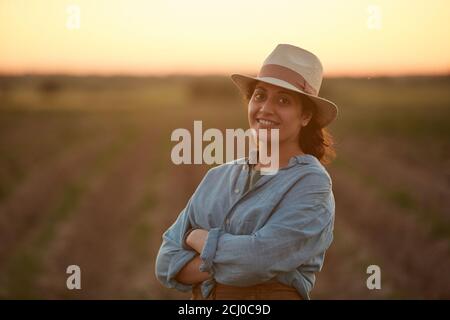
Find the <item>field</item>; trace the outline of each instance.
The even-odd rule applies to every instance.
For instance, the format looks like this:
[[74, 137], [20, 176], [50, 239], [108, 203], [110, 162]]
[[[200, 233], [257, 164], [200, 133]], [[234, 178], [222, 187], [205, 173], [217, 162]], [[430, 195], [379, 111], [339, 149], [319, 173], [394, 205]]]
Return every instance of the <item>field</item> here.
[[[178, 128], [193, 129], [193, 120], [203, 120], [203, 128], [246, 128], [246, 109], [230, 80], [225, 77], [134, 77], [2, 76], [0, 80], [0, 298], [137, 299], [164, 299], [189, 298], [189, 294], [180, 293], [162, 287], [154, 277], [154, 262], [163, 231], [174, 221], [208, 168], [204, 165], [173, 165], [169, 156], [174, 143], [170, 141], [171, 132]], [[327, 167], [332, 177], [336, 206], [335, 241], [326, 256], [325, 264], [312, 295], [313, 299], [349, 299], [450, 298], [450, 77], [404, 77], [400, 78], [334, 78], [325, 80], [320, 94], [338, 103], [340, 110], [338, 119], [330, 128], [336, 140], [337, 159]], [[66, 267], [73, 264], [80, 265], [82, 272], [82, 291], [66, 289]], [[380, 266], [382, 274], [382, 290], [370, 290], [366, 287], [367, 267], [372, 264]]]

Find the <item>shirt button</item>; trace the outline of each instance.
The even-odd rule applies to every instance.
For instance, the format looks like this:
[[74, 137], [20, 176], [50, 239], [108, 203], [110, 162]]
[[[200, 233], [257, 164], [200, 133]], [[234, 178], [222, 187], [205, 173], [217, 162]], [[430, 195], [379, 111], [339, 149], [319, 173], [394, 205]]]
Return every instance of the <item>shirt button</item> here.
[[240, 190], [237, 188], [233, 191], [237, 194], [238, 194]]

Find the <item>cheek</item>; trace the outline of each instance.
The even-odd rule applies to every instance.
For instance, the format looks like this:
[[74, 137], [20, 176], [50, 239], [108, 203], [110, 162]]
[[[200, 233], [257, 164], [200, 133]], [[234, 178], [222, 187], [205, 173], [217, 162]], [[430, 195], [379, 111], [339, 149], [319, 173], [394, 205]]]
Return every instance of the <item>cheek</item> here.
[[301, 123], [299, 115], [299, 111], [298, 113], [297, 110], [288, 110], [290, 111], [285, 110], [281, 115], [280, 113], [280, 118], [282, 118], [283, 123], [282, 130], [281, 132], [286, 135], [298, 134], [301, 129]]
[[280, 110], [279, 115], [283, 122], [289, 126], [295, 126], [295, 124], [300, 122], [299, 111], [294, 108], [286, 108], [282, 110]]
[[255, 114], [257, 113], [258, 109], [253, 103], [249, 103], [248, 106], [248, 113], [249, 121], [254, 121]]

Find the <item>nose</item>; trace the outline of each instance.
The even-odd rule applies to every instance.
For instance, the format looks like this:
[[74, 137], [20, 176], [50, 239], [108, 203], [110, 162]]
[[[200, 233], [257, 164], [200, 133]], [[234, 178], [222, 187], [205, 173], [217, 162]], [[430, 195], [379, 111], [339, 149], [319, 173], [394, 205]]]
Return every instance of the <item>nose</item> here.
[[274, 112], [274, 102], [273, 104], [272, 99], [266, 99], [266, 100], [262, 105], [260, 109], [260, 112], [265, 113], [273, 114]]

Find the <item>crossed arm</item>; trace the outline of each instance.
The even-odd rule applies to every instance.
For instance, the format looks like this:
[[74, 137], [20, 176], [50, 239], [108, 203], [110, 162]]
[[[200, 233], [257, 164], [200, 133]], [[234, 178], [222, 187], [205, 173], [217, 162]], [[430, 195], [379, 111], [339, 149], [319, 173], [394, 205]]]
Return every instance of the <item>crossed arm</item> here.
[[186, 239], [186, 244], [195, 250], [198, 254], [182, 268], [175, 278], [178, 281], [184, 284], [194, 284], [202, 282], [208, 279], [211, 275], [207, 272], [203, 272], [199, 270], [202, 261], [199, 255], [202, 251], [208, 235], [208, 231], [201, 229], [194, 229], [189, 235]]
[[[270, 220], [261, 228], [249, 235], [234, 235], [218, 228], [207, 230], [195, 229], [183, 240], [183, 234], [179, 229], [185, 230], [189, 229], [189, 222], [186, 214], [181, 215], [165, 237], [165, 241], [159, 261], [157, 275], [162, 282], [175, 286], [181, 284], [180, 288], [187, 289], [189, 285], [196, 284], [211, 278], [212, 267], [214, 270], [214, 278], [217, 282], [230, 285], [251, 285], [265, 281], [281, 274], [289, 273], [313, 257], [325, 251], [331, 243], [333, 238], [334, 206], [330, 185], [316, 180], [316, 176], [312, 176], [314, 183], [306, 182], [297, 188], [286, 194], [283, 202], [278, 208], [278, 214], [272, 216]], [[193, 250], [179, 250], [180, 245], [183, 241], [187, 245]], [[168, 260], [177, 255], [178, 259]], [[234, 272], [229, 272], [231, 266]]]

